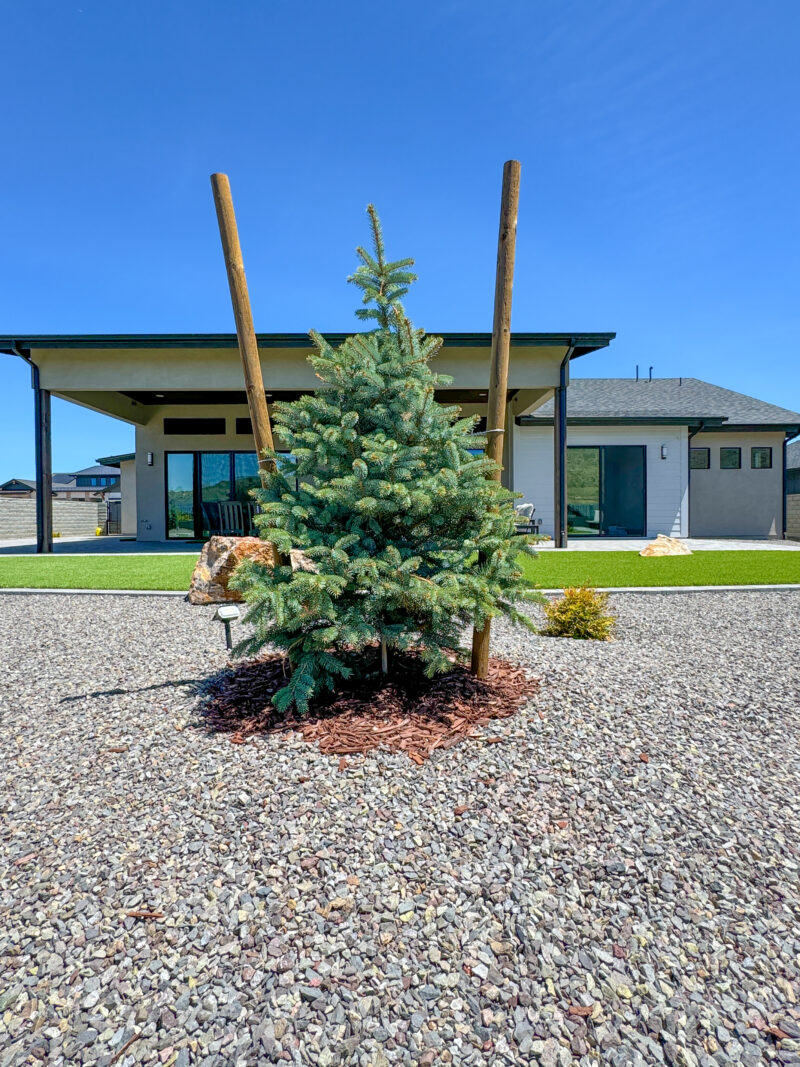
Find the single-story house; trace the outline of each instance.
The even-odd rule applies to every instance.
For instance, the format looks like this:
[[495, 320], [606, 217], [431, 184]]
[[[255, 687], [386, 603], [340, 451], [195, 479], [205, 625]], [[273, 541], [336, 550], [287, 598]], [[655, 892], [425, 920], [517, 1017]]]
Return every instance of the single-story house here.
[[[785, 442], [800, 432], [800, 414], [694, 379], [571, 379], [572, 361], [609, 345], [614, 333], [516, 333], [511, 339], [503, 481], [535, 506], [541, 529], [563, 548], [569, 535], [582, 537], [678, 535], [780, 538], [785, 535]], [[51, 394], [132, 423], [137, 434], [134, 454], [105, 458], [100, 462], [121, 470], [123, 501], [136, 499], [123, 530], [145, 541], [200, 540], [215, 532], [247, 532], [252, 526], [251, 488], [257, 484], [257, 465], [236, 337], [229, 335], [182, 335], [46, 336], [0, 339], [0, 351], [23, 357], [31, 365], [36, 403], [37, 473], [49, 470], [49, 406]], [[464, 412], [485, 415], [492, 335], [448, 333], [434, 367], [454, 380], [436, 399], [461, 406]], [[258, 336], [267, 401], [292, 398], [317, 387], [304, 333]], [[39, 547], [48, 551], [48, 514], [42, 499]], [[344, 337], [327, 335], [334, 346]]]
[[[645, 536], [782, 538], [786, 527], [784, 495], [785, 443], [800, 431], [800, 414], [695, 378], [643, 379], [572, 378], [568, 392], [567, 441], [568, 531], [571, 536]], [[514, 486], [541, 509], [544, 530], [549, 532], [553, 522], [550, 500], [536, 493], [552, 461], [550, 426], [553, 416], [551, 402], [520, 419], [514, 444]]]

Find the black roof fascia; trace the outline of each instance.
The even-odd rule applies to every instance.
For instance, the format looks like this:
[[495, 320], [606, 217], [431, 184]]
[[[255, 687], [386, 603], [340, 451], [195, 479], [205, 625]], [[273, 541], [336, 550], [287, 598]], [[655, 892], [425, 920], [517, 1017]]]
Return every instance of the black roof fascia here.
[[[773, 423], [769, 422], [757, 423], [730, 423], [726, 422], [722, 428], [726, 432], [767, 432], [772, 431], [790, 433], [796, 433], [800, 432], [800, 425], [788, 423]], [[716, 427], [710, 427], [708, 432], [712, 432]]]
[[[718, 428], [723, 426], [726, 430], [725, 417], [717, 416], [611, 416], [567, 416], [568, 425], [691, 425], [704, 425]], [[553, 415], [543, 416], [518, 416], [516, 420], [518, 425], [542, 425], [547, 426], [552, 425]]]
[[115, 467], [119, 467], [121, 462], [135, 459], [135, 453], [126, 453], [128, 454], [123, 454], [105, 457], [96, 459], [96, 463], [100, 465]]
[[[129, 349], [144, 348], [237, 348], [238, 342], [235, 334], [116, 334], [112, 335], [40, 335], [0, 337], [0, 353], [15, 354], [19, 350], [28, 351], [38, 348], [54, 349], [63, 348]], [[607, 346], [617, 335], [613, 332], [602, 333], [512, 333], [511, 345], [515, 347], [574, 347], [578, 356]], [[308, 335], [303, 333], [256, 334], [259, 348], [286, 348], [311, 349], [313, 345]], [[491, 347], [492, 333], [432, 333], [443, 338], [446, 347]], [[324, 333], [324, 338], [333, 346], [342, 344], [350, 334], [342, 333]]]

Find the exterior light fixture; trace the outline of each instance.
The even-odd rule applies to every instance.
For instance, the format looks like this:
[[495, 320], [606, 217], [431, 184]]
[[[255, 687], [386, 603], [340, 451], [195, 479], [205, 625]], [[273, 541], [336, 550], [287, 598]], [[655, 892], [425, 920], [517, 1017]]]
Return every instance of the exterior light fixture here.
[[147, 465], [152, 467], [154, 464], [154, 455], [152, 451], [148, 451], [146, 454], [146, 459]]
[[660, 451], [661, 459], [666, 461], [667, 457], [667, 445], [663, 444], [662, 443]]
[[223, 623], [225, 630], [226, 647], [229, 651], [232, 649], [231, 628], [231, 623], [240, 617], [240, 613], [238, 607], [234, 604], [223, 604], [217, 608], [213, 617], [215, 621], [219, 621]]

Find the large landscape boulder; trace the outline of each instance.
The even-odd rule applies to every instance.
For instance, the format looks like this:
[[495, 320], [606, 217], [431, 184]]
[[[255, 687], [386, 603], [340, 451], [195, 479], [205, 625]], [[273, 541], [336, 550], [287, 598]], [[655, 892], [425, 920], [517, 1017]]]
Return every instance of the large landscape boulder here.
[[245, 559], [255, 559], [273, 568], [277, 560], [275, 546], [256, 537], [213, 536], [205, 543], [193, 573], [190, 587], [189, 600], [192, 604], [206, 604], [230, 602], [240, 602], [244, 599], [239, 592], [229, 588], [229, 581], [236, 567]]
[[656, 539], [647, 545], [640, 551], [639, 555], [643, 557], [654, 557], [688, 555], [693, 554], [686, 544], [680, 540], [662, 534], [658, 534]]

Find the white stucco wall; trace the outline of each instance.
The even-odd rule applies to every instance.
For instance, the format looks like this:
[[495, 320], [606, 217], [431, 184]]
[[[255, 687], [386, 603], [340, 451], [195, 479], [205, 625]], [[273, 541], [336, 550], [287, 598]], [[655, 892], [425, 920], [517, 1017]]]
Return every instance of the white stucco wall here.
[[[692, 469], [690, 479], [691, 536], [699, 537], [739, 537], [780, 538], [782, 534], [783, 512], [783, 433], [777, 432], [709, 433], [698, 433], [692, 440], [692, 447], [710, 448], [710, 469]], [[772, 447], [772, 469], [751, 469], [751, 449], [755, 445]], [[720, 447], [741, 447], [741, 469], [720, 469]]]
[[[687, 432], [685, 427], [568, 427], [567, 445], [642, 445], [646, 447], [647, 537], [663, 533], [673, 536], [688, 536], [688, 459]], [[537, 517], [542, 519], [542, 532], [551, 536], [554, 530], [553, 427], [515, 426], [513, 454], [514, 490], [523, 493], [525, 501], [535, 504]], [[667, 459], [661, 459], [661, 445], [667, 446]]]
[[[247, 405], [210, 405], [163, 406], [147, 424], [136, 427], [135, 493], [136, 505], [135, 525], [137, 539], [149, 541], [160, 541], [166, 538], [165, 494], [166, 452], [212, 451], [255, 451], [255, 444], [252, 435], [240, 435], [235, 433], [236, 419], [250, 417]], [[189, 436], [164, 435], [163, 430], [164, 418], [226, 418], [226, 431], [225, 435]], [[477, 405], [462, 405], [463, 414], [481, 413]], [[153, 466], [147, 464], [147, 452], [153, 452]], [[276, 437], [276, 445], [280, 449], [280, 440]], [[123, 503], [126, 496], [123, 487]]]
[[[247, 405], [210, 405], [164, 406], [146, 425], [136, 427], [136, 464], [137, 536], [139, 540], [165, 540], [165, 475], [166, 469], [165, 452], [212, 451], [255, 451], [253, 435], [237, 435], [235, 431], [236, 418], [249, 417]], [[226, 434], [204, 436], [164, 435], [163, 430], [164, 418], [226, 418]], [[153, 466], [147, 464], [147, 452], [153, 452]]]
[[120, 462], [121, 523], [121, 533], [126, 536], [135, 536], [137, 532], [136, 475], [136, 469], [135, 459]]

